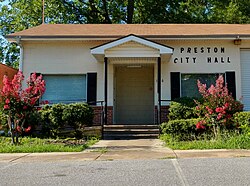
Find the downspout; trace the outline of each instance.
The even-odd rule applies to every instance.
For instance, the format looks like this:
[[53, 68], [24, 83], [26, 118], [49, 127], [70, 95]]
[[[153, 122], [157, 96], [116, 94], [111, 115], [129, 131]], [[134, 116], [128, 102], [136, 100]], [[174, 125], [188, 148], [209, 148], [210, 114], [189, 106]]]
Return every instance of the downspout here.
[[19, 67], [19, 71], [21, 71], [22, 73], [23, 69], [23, 45], [21, 43], [21, 36], [19, 36], [16, 38], [16, 42], [17, 44], [20, 48], [20, 56]]

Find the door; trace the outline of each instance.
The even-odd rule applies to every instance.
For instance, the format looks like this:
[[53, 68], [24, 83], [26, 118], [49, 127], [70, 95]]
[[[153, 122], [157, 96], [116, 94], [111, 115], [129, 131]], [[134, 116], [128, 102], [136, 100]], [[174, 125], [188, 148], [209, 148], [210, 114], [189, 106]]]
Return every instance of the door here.
[[116, 93], [115, 106], [115, 122], [118, 124], [154, 124], [154, 85], [153, 81], [154, 77], [154, 71], [153, 66], [141, 67], [139, 66], [131, 68], [125, 66], [121, 67], [116, 67], [116, 84], [115, 88]]

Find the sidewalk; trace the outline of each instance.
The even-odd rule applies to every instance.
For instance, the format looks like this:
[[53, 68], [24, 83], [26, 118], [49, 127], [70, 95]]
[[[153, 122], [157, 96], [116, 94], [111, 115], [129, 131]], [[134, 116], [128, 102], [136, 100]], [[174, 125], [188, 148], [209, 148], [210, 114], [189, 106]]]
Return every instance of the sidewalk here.
[[163, 142], [157, 139], [142, 139], [138, 140], [102, 140], [97, 143], [91, 147], [82, 152], [56, 153], [4, 153], [0, 154], [0, 162], [30, 162], [39, 161], [43, 162], [54, 161], [86, 161], [91, 160], [108, 161], [117, 160], [154, 159], [163, 159], [186, 158], [222, 158], [245, 157], [250, 157], [250, 150], [225, 150], [221, 149], [217, 150], [174, 150], [167, 148], [163, 146]]

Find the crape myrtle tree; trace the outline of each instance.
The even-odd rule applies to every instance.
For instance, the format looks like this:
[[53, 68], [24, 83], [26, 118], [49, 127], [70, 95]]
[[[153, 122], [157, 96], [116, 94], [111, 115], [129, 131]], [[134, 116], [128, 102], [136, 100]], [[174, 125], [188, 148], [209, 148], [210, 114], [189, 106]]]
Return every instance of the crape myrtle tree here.
[[22, 90], [22, 83], [24, 79], [23, 73], [19, 71], [14, 77], [13, 80], [8, 79], [8, 77], [4, 75], [3, 82], [3, 87], [1, 91], [1, 97], [3, 104], [3, 111], [7, 116], [8, 123], [8, 127], [10, 131], [13, 144], [17, 144], [19, 135], [24, 132], [28, 132], [31, 128], [31, 126], [24, 128], [25, 121], [26, 117], [28, 117], [30, 113], [34, 111], [35, 105], [38, 101], [40, 97], [44, 94], [45, 90], [45, 81], [43, 80], [41, 75], [37, 76], [34, 72], [27, 80], [27, 87]]
[[[249, 8], [250, 0], [156, 0], [158, 1], [152, 0], [45, 0], [45, 23], [52, 24], [56, 23], [59, 24], [77, 24], [94, 23], [111, 24], [116, 23], [121, 24], [132, 24], [137, 23], [141, 24], [164, 23], [250, 23], [250, 10]], [[42, 0], [0, 0], [0, 34], [3, 36], [42, 24]], [[11, 66], [17, 67], [19, 59], [19, 47], [14, 43], [10, 44], [2, 37], [0, 37], [0, 62], [4, 62]]]
[[208, 88], [198, 80], [197, 84], [199, 91], [202, 96], [203, 100], [202, 102], [195, 100], [196, 104], [197, 104], [196, 108], [198, 116], [202, 119], [197, 123], [196, 128], [204, 130], [211, 130], [216, 138], [219, 136], [221, 129], [226, 128], [236, 127], [233, 122], [233, 114], [243, 110], [243, 104], [240, 102], [235, 100], [229, 92], [226, 84], [224, 84], [224, 79], [221, 74], [216, 81], [216, 85], [212, 85]]

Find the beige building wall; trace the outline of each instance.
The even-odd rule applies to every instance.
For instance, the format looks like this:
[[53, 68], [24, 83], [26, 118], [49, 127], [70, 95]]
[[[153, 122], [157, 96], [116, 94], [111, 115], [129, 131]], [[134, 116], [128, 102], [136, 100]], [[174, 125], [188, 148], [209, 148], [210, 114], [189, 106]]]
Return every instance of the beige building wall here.
[[[103, 80], [103, 73], [104, 67], [103, 63], [97, 62], [96, 60], [90, 52], [90, 48], [91, 48], [102, 43], [98, 42], [73, 42], [67, 41], [65, 42], [59, 41], [49, 42], [31, 42], [22, 44], [24, 48], [23, 71], [25, 77], [28, 77], [30, 73], [34, 72], [38, 72], [44, 74], [86, 74], [89, 72], [97, 72], [97, 88], [98, 86], [97, 95], [97, 100], [103, 100], [103, 89], [104, 85]], [[108, 72], [112, 74], [112, 69]]]
[[[241, 94], [240, 67], [240, 47], [250, 48], [250, 43], [243, 42], [242, 45], [234, 45], [233, 40], [211, 40], [179, 40], [155, 41], [174, 48], [174, 52], [169, 61], [162, 61], [162, 99], [171, 99], [170, 91], [170, 72], [193, 73], [223, 73], [226, 71], [236, 71], [236, 80], [237, 98], [240, 98]], [[56, 41], [42, 42], [24, 42], [24, 56], [23, 71], [26, 78], [32, 72], [38, 72], [44, 74], [85, 74], [89, 72], [97, 72], [97, 100], [104, 100], [104, 66], [103, 62], [98, 62], [94, 56], [90, 52], [90, 48], [94, 47], [109, 41]], [[114, 64], [109, 64], [108, 73], [108, 101], [109, 99], [108, 105], [113, 105], [113, 95], [114, 85], [113, 81], [114, 73]], [[155, 104], [157, 104], [157, 58], [155, 58], [154, 74], [155, 92]], [[219, 60], [223, 57], [224, 63], [220, 62], [214, 63], [215, 58], [216, 56]], [[208, 63], [208, 57], [211, 57], [212, 62]], [[201, 51], [201, 47], [205, 48], [203, 53]], [[154, 62], [154, 59], [150, 59], [150, 63]], [[189, 62], [185, 61], [188, 56], [189, 58]], [[207, 47], [211, 48], [209, 54]], [[141, 58], [138, 63], [143, 63]], [[214, 52], [215, 48], [217, 48], [218, 52]], [[146, 58], [145, 63], [149, 63]], [[221, 50], [225, 50], [222, 53]], [[230, 64], [228, 61], [229, 57]], [[181, 57], [183, 61], [181, 62]]]
[[[162, 42], [166, 45], [170, 46], [174, 48], [174, 52], [169, 62], [162, 63], [162, 78], [163, 82], [162, 87], [163, 94], [162, 95], [163, 99], [171, 99], [170, 91], [170, 72], [191, 73], [223, 73], [227, 71], [235, 71], [236, 75], [236, 89], [237, 99], [241, 98], [241, 92], [240, 55], [240, 45], [234, 45], [233, 40], [211, 40], [207, 40], [197, 41], [198, 40], [190, 41], [184, 40], [172, 41], [168, 41]], [[208, 62], [208, 58], [211, 59], [211, 63]], [[216, 57], [219, 63], [215, 62]], [[188, 63], [186, 58], [189, 58]]]

